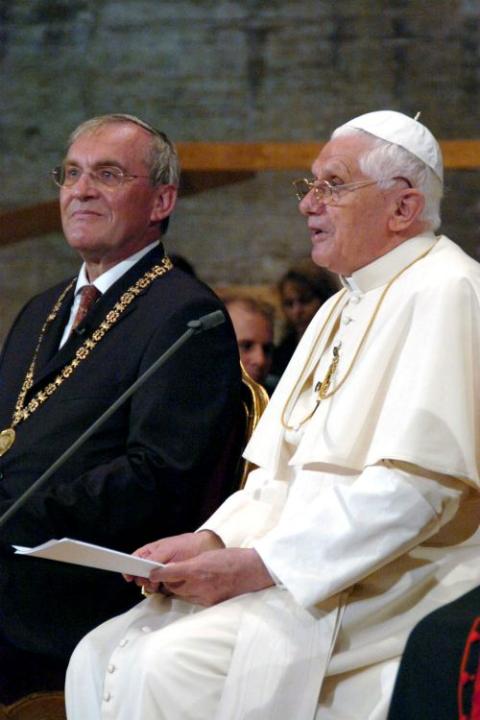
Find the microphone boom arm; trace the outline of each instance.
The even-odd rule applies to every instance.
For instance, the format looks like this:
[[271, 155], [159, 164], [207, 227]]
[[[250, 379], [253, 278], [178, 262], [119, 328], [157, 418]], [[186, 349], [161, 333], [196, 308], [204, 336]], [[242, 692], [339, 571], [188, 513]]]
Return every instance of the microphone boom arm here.
[[0, 518], [0, 528], [13, 516], [35, 491], [39, 489], [96, 431], [142, 384], [164, 364], [195, 334], [199, 334], [225, 322], [225, 315], [220, 309], [187, 323], [188, 329], [111, 405], [84, 433], [80, 435], [77, 439], [6, 511]]

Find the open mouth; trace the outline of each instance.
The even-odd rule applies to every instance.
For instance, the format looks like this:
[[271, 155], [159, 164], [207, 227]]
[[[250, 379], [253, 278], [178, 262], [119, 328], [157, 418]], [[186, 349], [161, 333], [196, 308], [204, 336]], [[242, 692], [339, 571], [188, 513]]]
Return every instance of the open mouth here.
[[312, 239], [322, 239], [326, 232], [322, 229], [314, 228], [310, 228], [310, 231]]

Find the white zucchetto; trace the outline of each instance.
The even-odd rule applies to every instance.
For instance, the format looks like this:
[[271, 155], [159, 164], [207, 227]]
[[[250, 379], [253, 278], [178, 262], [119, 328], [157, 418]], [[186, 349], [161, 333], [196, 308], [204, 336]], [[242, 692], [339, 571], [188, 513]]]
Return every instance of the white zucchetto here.
[[376, 137], [399, 146], [413, 154], [429, 167], [443, 183], [443, 165], [442, 154], [438, 142], [428, 128], [418, 121], [400, 112], [388, 110], [383, 110], [363, 114], [343, 124], [341, 128], [351, 127], [362, 130]]

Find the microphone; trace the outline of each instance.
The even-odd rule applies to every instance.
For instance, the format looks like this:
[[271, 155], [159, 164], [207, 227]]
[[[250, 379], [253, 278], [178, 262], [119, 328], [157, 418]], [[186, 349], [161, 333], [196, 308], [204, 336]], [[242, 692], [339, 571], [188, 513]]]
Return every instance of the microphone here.
[[53, 464], [20, 496], [0, 518], [0, 528], [22, 507], [32, 494], [40, 488], [84, 443], [123, 403], [143, 385], [148, 378], [168, 361], [192, 336], [209, 330], [225, 322], [225, 316], [221, 309], [187, 322], [188, 329], [120, 396], [112, 404]]
[[218, 310], [203, 316], [196, 320], [189, 321], [187, 324], [188, 327], [194, 329], [197, 334], [215, 327], [225, 322], [225, 314], [220, 310]]

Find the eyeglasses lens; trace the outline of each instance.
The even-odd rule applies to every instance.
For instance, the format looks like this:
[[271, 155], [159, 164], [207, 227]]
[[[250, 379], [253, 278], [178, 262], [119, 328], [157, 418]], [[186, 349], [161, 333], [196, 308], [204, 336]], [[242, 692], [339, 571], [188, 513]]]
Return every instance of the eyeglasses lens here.
[[304, 179], [300, 179], [293, 182], [297, 199], [301, 201], [308, 193], [312, 192], [312, 201], [315, 203], [325, 203], [332, 199], [333, 194], [330, 185], [326, 182], [320, 182], [313, 179], [312, 180]]
[[[124, 174], [119, 168], [113, 167], [103, 167], [88, 172], [88, 175], [93, 183], [102, 185], [111, 188], [117, 188], [124, 180]], [[52, 178], [56, 185], [60, 187], [70, 187], [74, 186], [83, 174], [84, 171], [74, 166], [70, 167], [58, 166], [51, 171]]]

